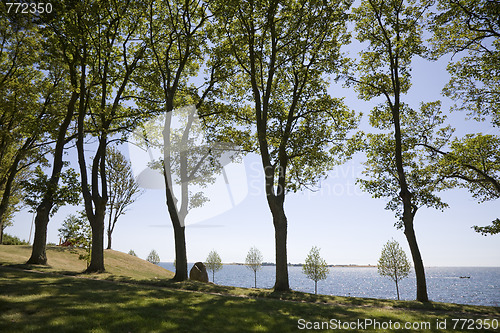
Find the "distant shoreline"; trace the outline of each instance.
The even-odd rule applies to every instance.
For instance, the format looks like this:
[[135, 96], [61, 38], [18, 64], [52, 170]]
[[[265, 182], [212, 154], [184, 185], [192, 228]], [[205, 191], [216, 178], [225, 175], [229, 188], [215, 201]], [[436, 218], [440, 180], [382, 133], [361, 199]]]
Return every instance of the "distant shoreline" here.
[[[373, 265], [369, 264], [365, 265], [351, 264], [340, 264], [336, 265], [330, 264], [326, 266], [334, 268], [336, 267], [341, 268], [377, 268], [377, 265]], [[500, 268], [500, 266], [456, 266], [454, 265], [450, 266], [446, 266], [428, 265], [430, 266], [425, 266], [426, 270], [428, 268]], [[223, 265], [245, 266], [245, 263], [223, 263]], [[303, 264], [288, 264], [288, 267], [299, 267], [303, 266]], [[275, 266], [275, 263], [263, 263], [262, 266]], [[168, 264], [173, 264], [173, 262], [167, 262], [161, 261], [161, 263]], [[193, 265], [195, 262], [189, 262], [188, 265]]]
[[[369, 264], [368, 265], [348, 264], [339, 264], [333, 265], [335, 264], [330, 264], [326, 266], [334, 268], [336, 267], [343, 268], [375, 268], [378, 266]], [[243, 263], [236, 263], [232, 262], [234, 263], [223, 263], [223, 265], [234, 265], [242, 266], [246, 265]], [[291, 267], [301, 267], [304, 265], [301, 263], [297, 264], [293, 264], [289, 263], [288, 266]], [[271, 263], [266, 262], [261, 264], [263, 265], [261, 266], [276, 266], [275, 263]]]

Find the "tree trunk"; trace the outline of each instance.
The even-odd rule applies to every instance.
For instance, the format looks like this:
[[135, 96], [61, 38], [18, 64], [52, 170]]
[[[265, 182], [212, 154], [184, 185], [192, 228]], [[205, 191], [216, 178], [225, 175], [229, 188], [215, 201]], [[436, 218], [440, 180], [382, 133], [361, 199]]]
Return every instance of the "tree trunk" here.
[[111, 235], [112, 235], [111, 231], [108, 229], [107, 233], [108, 239], [107, 245], [107, 249], [111, 249], [111, 245], [112, 239]]
[[[3, 231], [3, 222], [9, 206], [9, 202], [11, 194], [12, 188], [19, 164], [23, 155], [25, 151], [21, 152], [18, 152], [8, 171], [8, 175], [7, 179], [3, 188], [3, 193], [2, 197], [0, 201], [0, 221], [2, 221], [0, 226]], [[22, 148], [24, 149], [28, 144], [28, 139]]]
[[414, 223], [414, 217], [417, 209], [412, 203], [412, 195], [409, 189], [404, 168], [403, 157], [403, 150], [400, 120], [399, 81], [396, 70], [396, 77], [395, 81], [397, 85], [395, 91], [395, 102], [392, 111], [394, 126], [395, 152], [395, 160], [398, 177], [398, 180], [401, 190], [399, 194], [403, 205], [403, 216], [404, 232], [408, 241], [414, 264], [416, 274], [417, 294], [417, 301], [424, 302], [428, 302], [427, 290], [426, 285], [424, 268], [420, 252], [417, 243], [413, 227]]
[[31, 264], [46, 265], [47, 263], [46, 249], [47, 231], [47, 227], [49, 220], [49, 213], [46, 208], [50, 209], [53, 207], [45, 207], [42, 202], [37, 209], [37, 214], [35, 220], [35, 231], [33, 244], [32, 248], [32, 252], [31, 256], [27, 262], [27, 264]]
[[315, 281], [315, 293], [317, 296], [317, 281]]
[[254, 271], [254, 287], [257, 288], [256, 285], [256, 271]]
[[397, 293], [397, 299], [400, 300], [400, 297], [398, 285], [398, 281], [397, 280], [395, 281]]
[[0, 245], [3, 244], [3, 238], [4, 232], [3, 223], [0, 223]]
[[408, 224], [405, 220], [405, 228], [404, 232], [408, 242], [410, 249], [414, 265], [416, 275], [417, 295], [417, 301], [424, 302], [429, 302], [426, 284], [425, 271], [421, 255], [418, 246], [413, 226], [413, 217]]
[[50, 219], [50, 211], [52, 210], [54, 203], [54, 193], [57, 189], [60, 178], [60, 174], [64, 165], [63, 158], [64, 149], [67, 133], [67, 129], [73, 118], [75, 107], [78, 97], [78, 92], [74, 91], [72, 94], [68, 106], [67, 111], [59, 129], [57, 139], [54, 155], [53, 167], [51, 176], [47, 190], [43, 195], [42, 201], [36, 210], [37, 214], [35, 220], [35, 233], [31, 256], [27, 262], [29, 264], [39, 264], [46, 265], [47, 263], [46, 250], [47, 227]]
[[102, 207], [96, 208], [96, 213], [90, 221], [90, 223], [92, 230], [91, 258], [90, 264], [88, 268], [86, 269], [85, 273], [101, 273], [105, 271], [104, 262], [104, 215], [105, 205]]
[[188, 279], [187, 258], [185, 236], [185, 227], [178, 224], [173, 224], [174, 230], [175, 249], [176, 255], [176, 270], [175, 275], [173, 279], [175, 281], [184, 281]]
[[277, 209], [273, 209], [272, 211], [274, 227], [275, 227], [276, 267], [276, 279], [274, 287], [275, 291], [290, 291], [288, 273], [287, 250], [287, 220], [284, 211], [282, 203]]
[[[185, 235], [185, 228], [184, 219], [179, 216], [176, 205], [176, 199], [173, 194], [170, 184], [171, 180], [168, 167], [166, 171], [164, 168], [164, 178], [166, 190], [166, 202], [170, 217], [174, 230], [175, 251], [176, 259], [176, 268], [173, 280], [176, 281], [184, 281], [188, 279], [187, 258]], [[167, 164], [170, 160], [165, 159]]]

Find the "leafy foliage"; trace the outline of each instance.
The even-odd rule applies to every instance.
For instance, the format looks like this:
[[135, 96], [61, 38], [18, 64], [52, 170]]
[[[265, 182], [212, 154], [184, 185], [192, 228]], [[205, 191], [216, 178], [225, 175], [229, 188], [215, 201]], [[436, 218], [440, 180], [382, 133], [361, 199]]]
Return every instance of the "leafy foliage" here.
[[[411, 86], [411, 61], [414, 56], [425, 55], [426, 49], [423, 44], [421, 19], [423, 14], [432, 3], [432, 1], [394, 1], [366, 0], [361, 2], [360, 6], [354, 9], [352, 18], [355, 23], [356, 38], [361, 42], [369, 42], [361, 53], [361, 59], [357, 65], [358, 71], [364, 74], [359, 78], [356, 88], [361, 99], [368, 100], [380, 96], [389, 97], [394, 90], [394, 75], [397, 75], [399, 92], [405, 94]], [[394, 65], [398, 67], [395, 73]]]
[[[61, 180], [57, 187], [53, 193], [53, 197], [54, 203], [49, 216], [53, 216], [61, 206], [68, 204], [75, 205], [79, 204], [81, 199], [80, 194], [80, 183], [78, 178], [79, 176], [71, 167], [60, 175]], [[26, 204], [30, 207], [30, 212], [35, 212], [41, 201], [44, 193], [48, 192], [46, 187], [50, 186], [49, 178], [39, 165], [34, 170], [31, 178], [23, 181], [21, 183], [26, 193], [23, 199]]]
[[4, 235], [3, 233], [3, 240], [2, 245], [30, 245], [30, 243], [24, 240], [22, 240], [16, 236], [13, 236], [5, 233]]
[[[353, 10], [354, 16], [356, 36], [360, 42], [369, 42], [357, 65], [360, 78], [350, 77], [361, 99], [369, 100], [381, 96], [385, 98], [385, 102], [374, 107], [370, 115], [370, 124], [376, 128], [382, 130], [382, 134], [368, 134], [369, 142], [366, 146], [368, 159], [365, 173], [371, 176], [373, 180], [359, 180], [363, 188], [377, 197], [386, 197], [390, 199], [387, 208], [398, 211], [397, 216], [401, 217], [400, 192], [407, 181], [413, 201], [413, 214], [420, 205], [444, 207], [440, 200], [431, 193], [437, 188], [435, 180], [430, 182], [431, 186], [424, 188], [433, 178], [432, 168], [428, 168], [422, 156], [419, 145], [431, 141], [440, 147], [445, 143], [451, 131], [450, 127], [438, 128], [443, 124], [445, 117], [440, 113], [440, 102], [422, 104], [419, 113], [400, 100], [401, 96], [407, 92], [411, 85], [411, 59], [417, 55], [424, 55], [426, 49], [423, 45], [421, 18], [431, 2], [427, 1], [417, 3], [413, 1], [405, 2], [392, 2], [367, 0], [362, 2], [361, 6]], [[402, 170], [398, 170], [396, 150], [401, 150]]]
[[[451, 75], [450, 80], [443, 90], [446, 95], [457, 102], [453, 109], [465, 111], [477, 121], [490, 121], [494, 129], [500, 127], [500, 105], [498, 97], [500, 93], [500, 22], [498, 18], [500, 14], [500, 4], [495, 0], [440, 0], [438, 6], [439, 12], [431, 16], [433, 52], [435, 56], [447, 53], [459, 54], [461, 58], [448, 64], [448, 70]], [[500, 162], [499, 147], [500, 139], [499, 135], [478, 133], [466, 135], [453, 141], [449, 152], [441, 152], [442, 173], [447, 177], [458, 179], [456, 186], [467, 188], [479, 202], [500, 198], [500, 176], [498, 166]], [[475, 231], [483, 233], [495, 232], [496, 228], [494, 220], [492, 225], [487, 227], [474, 227]]]
[[84, 213], [85, 212], [79, 212], [78, 215], [71, 214], [64, 220], [62, 226], [58, 229], [59, 235], [67, 244], [85, 249], [85, 254], [80, 255], [78, 259], [87, 261], [87, 267], [89, 266], [91, 258], [92, 244], [92, 230]]
[[44, 41], [39, 27], [34, 24], [27, 15], [16, 15], [7, 13], [6, 5], [2, 2], [0, 13], [0, 158], [0, 224], [4, 223], [9, 219], [5, 215], [11, 214], [13, 207], [9, 202], [14, 192], [15, 182], [19, 182], [18, 173], [28, 170], [34, 163], [46, 163], [44, 155], [47, 152], [51, 129], [58, 120], [58, 102], [63, 84], [60, 70], [55, 70], [43, 49]]
[[396, 283], [397, 295], [399, 301], [400, 300], [398, 282], [399, 284], [400, 280], [408, 276], [411, 269], [411, 265], [406, 255], [406, 254], [397, 241], [391, 240], [386, 243], [383, 248], [380, 258], [379, 258], [377, 267], [378, 269], [378, 273], [382, 276], [386, 276], [392, 279]]
[[481, 227], [475, 226], [473, 226], [473, 228], [476, 232], [480, 233], [485, 236], [489, 234], [492, 235], [500, 233], [500, 219], [495, 219], [490, 226]]
[[[62, 30], [74, 37], [77, 42], [74, 44], [77, 62], [72, 65], [76, 77], [72, 82], [72, 88], [79, 92], [78, 100], [77, 137], [76, 143], [81, 179], [81, 189], [85, 205], [85, 211], [92, 228], [94, 238], [91, 265], [87, 268], [87, 272], [101, 272], [105, 270], [103, 249], [105, 212], [108, 199], [107, 187], [106, 148], [111, 138], [116, 140], [121, 139], [145, 116], [134, 103], [126, 103], [137, 88], [133, 83], [133, 75], [144, 59], [145, 43], [140, 34], [145, 27], [145, 17], [146, 3], [142, 1], [116, 1], [109, 3], [98, 1], [90, 1], [76, 4], [74, 8], [61, 16]], [[91, 166], [89, 169], [86, 146], [88, 133], [97, 139], [97, 147], [92, 152]]]
[[324, 2], [287, 1], [279, 5], [273, 2], [267, 3], [236, 1], [222, 4], [225, 9], [217, 19], [220, 51], [232, 54], [224, 65], [227, 72], [234, 72], [220, 86], [219, 91], [223, 92], [226, 105], [217, 107], [221, 114], [215, 114], [217, 129], [213, 134], [219, 141], [228, 141], [242, 147], [244, 151], [262, 153], [266, 161], [266, 176], [275, 188], [273, 192], [277, 194], [296, 191], [313, 186], [334, 166], [348, 159], [359, 143], [358, 137], [348, 140], [348, 132], [356, 128], [360, 116], [345, 106], [342, 99], [331, 97], [327, 92], [329, 75], [337, 76], [346, 63], [340, 52], [340, 45], [348, 40], [345, 25], [345, 12], [351, 3], [342, 1]]
[[305, 263], [302, 267], [302, 271], [307, 277], [315, 282], [315, 294], [317, 294], [317, 282], [321, 280], [326, 280], [329, 270], [326, 261], [320, 256], [319, 249], [315, 245], [310, 251], [306, 258]]
[[474, 197], [480, 202], [497, 199], [500, 198], [500, 137], [488, 134], [468, 134], [461, 138], [454, 139], [451, 143], [449, 152], [443, 153], [439, 161], [440, 171], [445, 177], [462, 180], [455, 185], [468, 189]]
[[85, 247], [91, 240], [91, 231], [87, 221], [83, 212], [79, 212], [78, 215], [70, 214], [63, 222], [62, 226], [58, 229], [59, 235], [64, 242], [69, 242], [72, 246]]
[[478, 120], [483, 120], [485, 116], [491, 117], [492, 124], [496, 127], [500, 127], [500, 103], [498, 97], [500, 93], [500, 87], [498, 83], [500, 70], [500, 23], [497, 19], [500, 15], [500, 6], [497, 0], [440, 0], [438, 6], [439, 12], [432, 16], [431, 26], [434, 33], [433, 40], [434, 54], [438, 55], [450, 52], [454, 54], [461, 53], [461, 57], [457, 61], [450, 63], [448, 67], [451, 77], [444, 90], [445, 94], [460, 103], [455, 108], [467, 112]]
[[114, 147], [107, 147], [106, 166], [108, 170], [107, 176], [108, 196], [107, 208], [108, 220], [108, 249], [111, 249], [111, 235], [120, 216], [125, 214], [129, 206], [135, 202], [142, 193], [135, 178], [130, 164], [122, 153]]
[[[447, 117], [441, 113], [439, 101], [431, 103], [422, 104], [419, 112], [405, 107], [401, 119], [401, 136], [402, 156], [407, 185], [412, 197], [412, 213], [415, 214], [419, 208], [423, 206], [442, 210], [448, 206], [435, 193], [449, 188], [454, 181], [448, 181], [438, 171], [438, 163], [428, 153], [427, 146], [432, 145], [438, 147], [442, 147], [446, 145], [453, 131], [451, 127], [443, 125]], [[372, 194], [375, 199], [385, 197], [389, 199], [386, 208], [395, 212], [398, 219], [395, 225], [399, 228], [403, 228], [403, 207], [400, 193], [401, 189], [400, 176], [397, 172], [396, 160], [394, 154], [396, 147], [394, 131], [386, 133], [372, 134], [367, 134], [368, 142], [366, 148], [367, 160], [365, 164], [366, 168], [362, 173], [371, 177], [367, 179], [358, 179], [357, 181], [364, 190]], [[370, 117], [370, 123], [375, 127], [381, 129], [391, 128], [392, 119], [390, 111], [381, 107], [376, 107]]]
[[132, 250], [129, 250], [128, 254], [133, 256], [137, 257], [137, 255], [134, 250], [130, 249]]
[[[184, 219], [192, 209], [200, 207], [210, 199], [204, 195], [204, 188], [216, 181], [216, 177], [221, 171], [225, 162], [236, 160], [238, 151], [235, 147], [219, 143], [207, 142], [205, 128], [198, 115], [198, 111], [194, 105], [191, 105], [175, 109], [165, 114], [160, 115], [142, 125], [140, 132], [135, 135], [139, 146], [150, 152], [156, 151], [161, 153], [161, 158], [150, 161], [149, 166], [163, 174], [171, 186], [172, 195], [175, 199], [179, 218], [184, 226]], [[174, 194], [174, 185], [180, 187], [179, 195]]]
[[[3, 215], [0, 219], [0, 232], [3, 238], [3, 230], [8, 227], [13, 225], [15, 215], [24, 208], [25, 204], [24, 198], [26, 194], [25, 190], [21, 184], [25, 180], [31, 178], [31, 170], [25, 169], [16, 174], [16, 176], [12, 184], [12, 189], [11, 193], [9, 197], [8, 204], [7, 208]], [[2, 190], [0, 190], [0, 195], [3, 195]]]

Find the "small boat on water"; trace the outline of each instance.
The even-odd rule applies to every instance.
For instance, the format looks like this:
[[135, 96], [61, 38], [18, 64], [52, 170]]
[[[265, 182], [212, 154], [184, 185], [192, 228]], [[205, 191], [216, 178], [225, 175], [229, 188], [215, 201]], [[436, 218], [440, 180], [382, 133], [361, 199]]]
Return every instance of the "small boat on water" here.
[[470, 279], [470, 276], [460, 276], [461, 279]]

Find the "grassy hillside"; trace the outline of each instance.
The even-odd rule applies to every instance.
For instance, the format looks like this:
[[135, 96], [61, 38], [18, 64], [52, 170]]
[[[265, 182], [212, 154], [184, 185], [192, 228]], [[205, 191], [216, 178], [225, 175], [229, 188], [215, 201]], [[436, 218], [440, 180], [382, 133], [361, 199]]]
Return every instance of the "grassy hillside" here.
[[[83, 250], [66, 247], [60, 247], [52, 246], [47, 248], [47, 252], [48, 266], [36, 265], [23, 265], [31, 255], [31, 246], [4, 245], [0, 245], [0, 264], [5, 265], [16, 265], [22, 268], [27, 268], [40, 271], [73, 275], [78, 274], [84, 271], [86, 267], [86, 261], [78, 259]], [[173, 273], [163, 268], [136, 257], [120, 252], [112, 250], [105, 250], [104, 254], [106, 273], [97, 275], [99, 278], [110, 279], [128, 279], [141, 281], [142, 280], [169, 279], [173, 277]]]
[[[351, 324], [351, 332], [386, 332], [399, 325], [413, 325], [414, 330], [404, 329], [400, 331], [439, 332], [463, 332], [461, 319], [467, 320], [465, 328], [472, 322], [476, 332], [499, 332], [499, 327], [485, 329], [486, 323], [491, 325], [500, 320], [500, 308], [440, 303], [423, 304], [418, 302], [370, 299], [307, 294], [298, 292], [276, 293], [271, 290], [238, 288], [191, 282], [176, 283], [168, 280], [172, 274], [142, 260], [114, 251], [106, 251], [106, 267], [109, 272], [91, 276], [79, 274], [85, 264], [78, 260], [78, 255], [64, 249], [49, 249], [48, 257], [52, 267], [20, 265], [26, 260], [29, 247], [13, 246], [2, 246], [0, 250], [0, 332], [245, 332], [293, 332], [316, 327], [333, 330], [344, 331], [340, 325]], [[96, 279], [118, 280], [134, 282], [101, 281]], [[74, 276], [61, 275], [60, 272]]]

